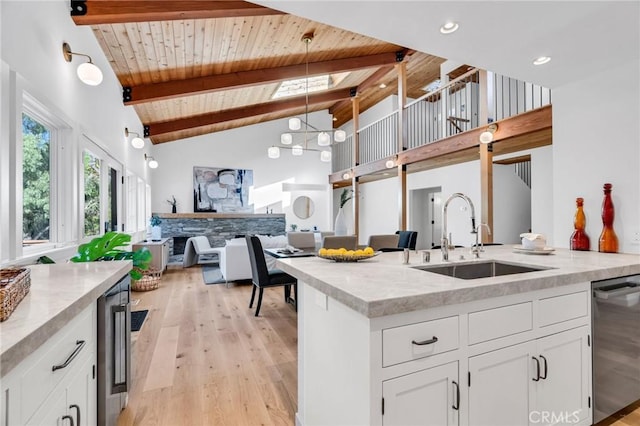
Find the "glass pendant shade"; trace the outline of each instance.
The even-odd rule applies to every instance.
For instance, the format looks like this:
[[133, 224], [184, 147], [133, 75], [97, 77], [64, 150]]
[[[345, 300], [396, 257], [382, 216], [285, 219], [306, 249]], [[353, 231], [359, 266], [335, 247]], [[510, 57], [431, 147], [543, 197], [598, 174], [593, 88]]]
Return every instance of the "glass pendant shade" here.
[[154, 169], [158, 168], [159, 164], [158, 163], [155, 159], [152, 158], [148, 163], [149, 168]]
[[277, 147], [272, 147], [268, 148], [268, 157], [274, 159], [276, 159], [280, 157], [280, 149]]
[[281, 143], [285, 145], [289, 145], [292, 144], [293, 137], [292, 136], [290, 133], [285, 133], [281, 135]]
[[320, 156], [320, 160], [323, 162], [330, 162], [332, 158], [332, 154], [331, 151], [321, 151]]
[[139, 137], [135, 137], [131, 140], [131, 144], [134, 148], [138, 149], [142, 149], [143, 148], [145, 143], [143, 139]]
[[341, 130], [336, 130], [334, 133], [334, 140], [337, 142], [344, 142], [346, 139], [346, 133], [345, 131], [340, 129]]
[[303, 154], [303, 150], [302, 146], [298, 145], [294, 145], [292, 148], [292, 155], [296, 156], [300, 156]]
[[77, 75], [80, 80], [84, 83], [91, 86], [96, 86], [101, 83], [103, 79], [103, 75], [101, 71], [97, 66], [90, 62], [86, 62], [78, 66], [77, 71]]
[[290, 118], [288, 123], [289, 125], [289, 129], [292, 130], [299, 130], [301, 127], [301, 121], [299, 118], [295, 117], [294, 118]]
[[319, 146], [326, 146], [330, 145], [330, 141], [331, 142], [329, 134], [325, 132], [322, 132], [318, 134], [317, 142]]

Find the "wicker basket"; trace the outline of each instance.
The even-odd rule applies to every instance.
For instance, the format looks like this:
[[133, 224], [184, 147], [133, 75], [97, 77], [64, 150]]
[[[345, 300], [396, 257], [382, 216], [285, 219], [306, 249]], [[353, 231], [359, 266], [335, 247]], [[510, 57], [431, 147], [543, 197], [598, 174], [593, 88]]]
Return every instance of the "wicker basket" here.
[[147, 270], [142, 270], [135, 268], [144, 276], [139, 280], [131, 280], [131, 291], [148, 291], [157, 289], [162, 275], [162, 271], [151, 268]]
[[8, 268], [6, 269], [0, 269], [0, 322], [6, 320], [29, 291], [31, 282], [30, 275], [30, 270], [26, 268]]

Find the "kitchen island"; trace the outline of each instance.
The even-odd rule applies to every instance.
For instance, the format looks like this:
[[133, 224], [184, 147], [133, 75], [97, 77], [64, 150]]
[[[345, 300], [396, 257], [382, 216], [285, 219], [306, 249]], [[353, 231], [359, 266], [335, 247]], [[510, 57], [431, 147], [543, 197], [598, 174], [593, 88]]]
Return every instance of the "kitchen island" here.
[[[464, 425], [501, 424], [551, 424], [559, 420], [574, 424], [591, 425], [591, 310], [590, 281], [640, 273], [640, 256], [559, 250], [543, 257], [512, 252], [511, 246], [487, 247], [476, 262], [492, 260], [544, 268], [539, 271], [470, 280], [455, 278], [415, 269], [422, 266], [420, 255], [412, 252], [409, 265], [403, 265], [401, 253], [386, 253], [358, 263], [334, 263], [318, 258], [278, 260], [278, 267], [299, 278], [298, 343], [299, 350], [297, 425], [339, 424], [384, 425], [401, 424], [460, 424]], [[468, 250], [457, 249], [450, 254], [453, 260], [462, 254], [469, 260]], [[441, 263], [439, 252], [431, 251], [432, 265]]]
[[6, 321], [0, 323], [0, 338], [1, 413], [2, 425], [25, 424], [57, 424], [64, 416], [87, 421], [91, 424], [96, 423], [96, 377], [95, 368], [97, 356], [96, 325], [96, 300], [130, 271], [131, 261], [113, 261], [108, 262], [72, 263], [48, 265], [30, 265], [31, 286], [29, 292]]

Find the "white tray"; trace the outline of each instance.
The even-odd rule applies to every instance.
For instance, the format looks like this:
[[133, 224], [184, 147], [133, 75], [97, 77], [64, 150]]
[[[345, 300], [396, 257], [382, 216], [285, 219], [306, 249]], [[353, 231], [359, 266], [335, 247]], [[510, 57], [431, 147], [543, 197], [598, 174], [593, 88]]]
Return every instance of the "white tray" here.
[[531, 249], [525, 248], [521, 245], [514, 245], [513, 248], [513, 252], [518, 253], [524, 254], [541, 255], [547, 255], [552, 253], [556, 250], [555, 249], [551, 247], [545, 247], [541, 249]]

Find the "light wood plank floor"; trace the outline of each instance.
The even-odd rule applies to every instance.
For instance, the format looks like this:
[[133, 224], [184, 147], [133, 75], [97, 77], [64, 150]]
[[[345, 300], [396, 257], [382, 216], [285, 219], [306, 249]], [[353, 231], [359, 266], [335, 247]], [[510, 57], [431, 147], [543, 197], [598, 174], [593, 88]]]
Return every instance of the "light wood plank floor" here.
[[284, 303], [283, 287], [279, 287], [265, 290], [260, 317], [254, 317], [254, 309], [248, 309], [252, 286], [248, 284], [231, 285], [228, 289], [224, 284], [204, 285], [200, 267], [182, 268], [171, 267], [163, 276], [159, 289], [153, 291], [132, 293], [132, 298], [141, 300], [132, 310], [148, 309], [149, 313], [140, 332], [135, 333], [132, 356], [133, 382], [128, 405], [119, 418], [119, 426], [142, 425], [293, 425], [297, 398], [297, 333], [296, 314], [292, 306]]
[[[131, 298], [141, 300], [132, 310], [148, 309], [149, 313], [140, 332], [134, 333], [133, 360], [133, 387], [129, 395], [129, 404], [119, 418], [118, 426], [145, 425], [227, 425], [231, 426], [276, 425], [293, 425], [297, 404], [297, 335], [296, 314], [292, 307], [284, 303], [282, 288], [266, 289], [259, 319], [248, 307], [252, 285], [204, 285], [200, 268], [171, 267], [163, 276], [159, 289], [148, 292], [133, 292]], [[596, 426], [640, 426], [640, 401], [601, 422]]]

